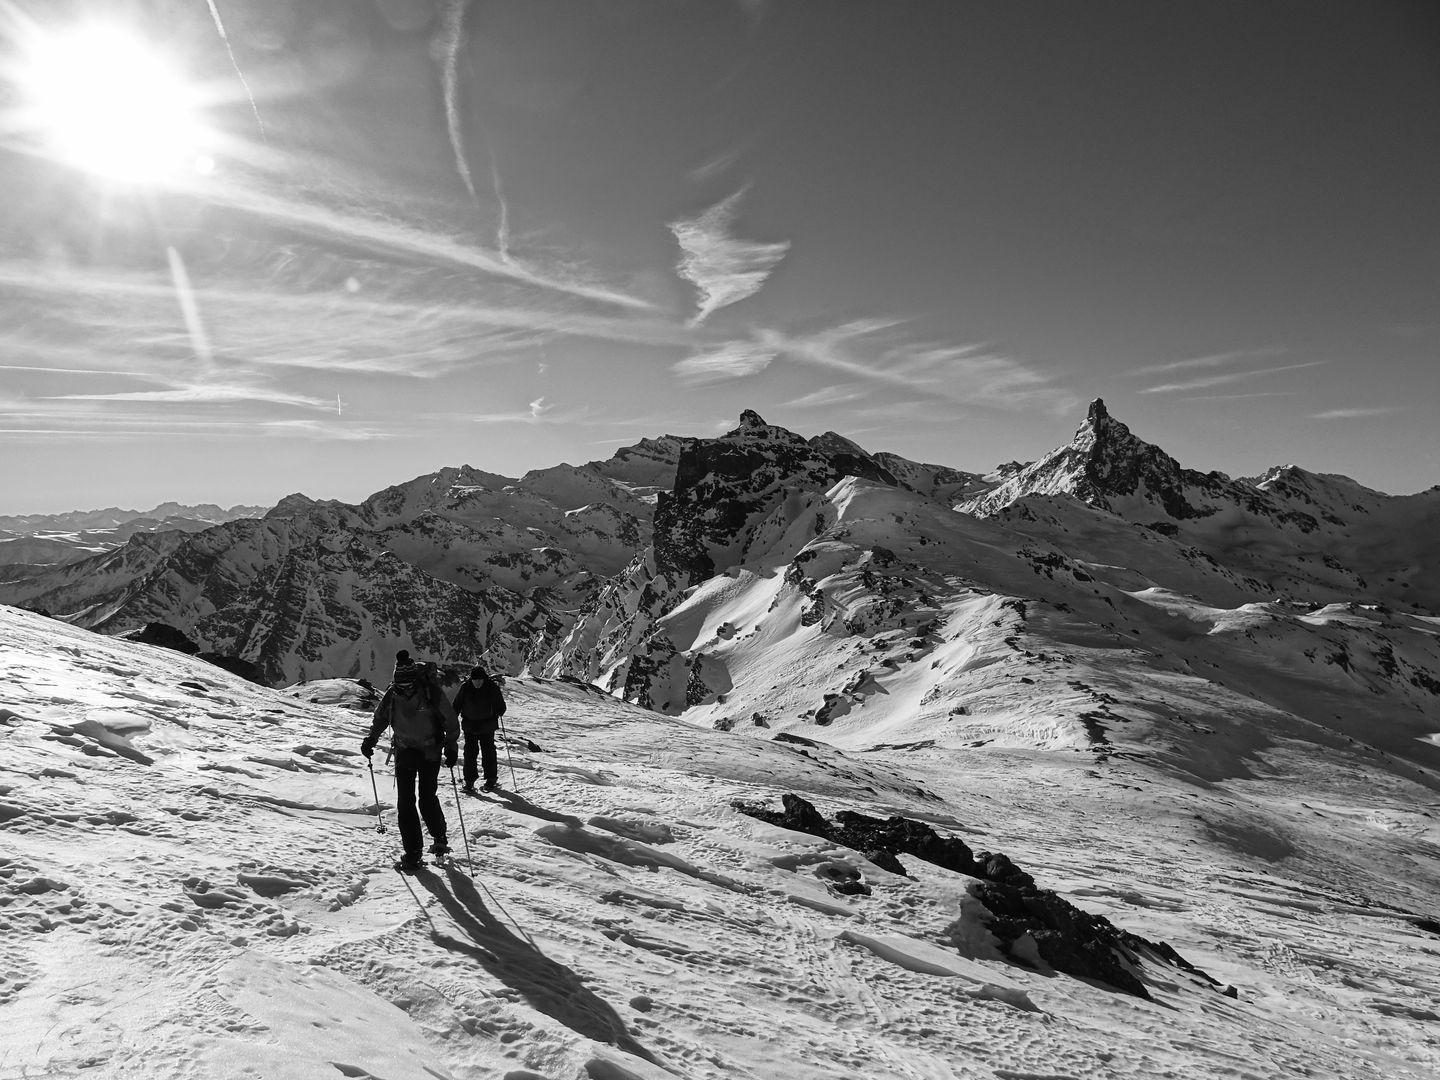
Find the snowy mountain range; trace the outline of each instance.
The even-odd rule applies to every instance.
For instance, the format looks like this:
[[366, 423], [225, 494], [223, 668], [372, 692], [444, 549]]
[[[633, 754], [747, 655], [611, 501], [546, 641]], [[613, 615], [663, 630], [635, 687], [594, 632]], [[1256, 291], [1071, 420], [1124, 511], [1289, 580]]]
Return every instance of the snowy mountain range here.
[[189, 505], [167, 502], [147, 511], [122, 510], [118, 508], [50, 514], [0, 516], [0, 579], [29, 575], [55, 565], [75, 561], [116, 548], [136, 534], [176, 530], [196, 533], [219, 523], [264, 515], [266, 507], [237, 505], [227, 509], [211, 504]]
[[[724, 437], [648, 439], [603, 461], [507, 477], [459, 466], [385, 489], [356, 505], [290, 496], [261, 518], [136, 534], [120, 547], [0, 583], [0, 843], [0, 1007], [15, 1038], [0, 1042], [0, 1078], [30, 1075], [539, 1078], [1123, 1077], [1430, 1078], [1440, 1067], [1433, 988], [1440, 983], [1440, 528], [1440, 489], [1394, 497], [1288, 465], [1247, 480], [1189, 471], [1094, 404], [1070, 444], [984, 475], [868, 451], [834, 432], [806, 439], [747, 411]], [[399, 647], [462, 670], [479, 658], [509, 675], [502, 794], [446, 804], [467, 856], [408, 880], [389, 870], [394, 802], [383, 767], [373, 788], [357, 752], [368, 709]], [[184, 637], [203, 654], [252, 662], [271, 690], [155, 642]]]
[[[1022, 743], [1111, 753], [1119, 725], [1150, 732], [1155, 754], [1169, 734], [1281, 715], [1320, 739], [1356, 740], [1435, 766], [1440, 718], [1440, 575], [1440, 488], [1400, 498], [1287, 465], [1249, 481], [1193, 472], [1135, 436], [1096, 400], [1072, 441], [1035, 461], [982, 476], [868, 451], [834, 432], [807, 439], [746, 412], [736, 430], [714, 440], [666, 436], [623, 449], [605, 461], [533, 471], [516, 480], [467, 467], [449, 468], [382, 490], [356, 506], [290, 496], [261, 519], [238, 519], [198, 532], [139, 533], [111, 552], [0, 583], [0, 601], [46, 611], [80, 626], [116, 634], [157, 622], [177, 628], [206, 652], [248, 660], [271, 685], [338, 676], [385, 681], [393, 652], [405, 647], [460, 670], [479, 659], [500, 671], [579, 679], [643, 706], [708, 724], [816, 734], [837, 745]], [[1047, 729], [1016, 732], [1002, 703], [1016, 683], [1052, 703]], [[1079, 689], [1081, 657], [1104, 660], [1109, 690]], [[1200, 701], [1178, 709], [1165, 683], [1178, 673], [1193, 681]], [[1124, 698], [1124, 716], [1100, 698]]]

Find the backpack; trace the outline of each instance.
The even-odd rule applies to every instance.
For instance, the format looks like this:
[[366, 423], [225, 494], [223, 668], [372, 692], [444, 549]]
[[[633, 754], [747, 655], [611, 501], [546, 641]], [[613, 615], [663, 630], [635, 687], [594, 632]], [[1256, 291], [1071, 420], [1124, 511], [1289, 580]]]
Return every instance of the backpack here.
[[393, 744], [396, 749], [415, 749], [429, 751], [437, 749], [440, 743], [441, 722], [423, 683], [404, 689], [392, 686], [390, 701], [390, 722], [393, 732]]
[[428, 756], [438, 752], [443, 740], [446, 722], [453, 712], [440, 684], [438, 666], [432, 662], [420, 662], [398, 670], [389, 690], [390, 700], [390, 724], [393, 730], [393, 744], [398, 749], [416, 749], [426, 751]]

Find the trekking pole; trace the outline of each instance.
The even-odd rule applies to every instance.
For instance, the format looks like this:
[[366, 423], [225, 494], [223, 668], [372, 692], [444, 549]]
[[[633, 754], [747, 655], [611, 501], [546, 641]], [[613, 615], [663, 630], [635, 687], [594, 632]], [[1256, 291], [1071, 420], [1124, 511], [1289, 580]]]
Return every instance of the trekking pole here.
[[503, 714], [499, 719], [500, 729], [505, 742], [508, 763], [512, 779], [512, 791], [518, 791], [510, 746], [510, 741], [503, 722]]
[[500, 902], [493, 892], [487, 887], [483, 881], [472, 876], [470, 880], [486, 895], [497, 910], [517, 929], [519, 933], [532, 948], [538, 951], [539, 947], [532, 937], [525, 928]]
[[367, 756], [367, 766], [369, 770], [372, 783], [372, 791], [374, 792], [377, 818], [376, 832], [384, 834], [387, 830], [383, 821], [381, 805], [378, 796], [378, 788], [374, 776], [373, 767], [373, 763]]
[[466, 860], [473, 874], [474, 868], [468, 837], [463, 817], [462, 801], [460, 797], [453, 766], [449, 770], [452, 782], [452, 792], [454, 793], [462, 838], [466, 852]]

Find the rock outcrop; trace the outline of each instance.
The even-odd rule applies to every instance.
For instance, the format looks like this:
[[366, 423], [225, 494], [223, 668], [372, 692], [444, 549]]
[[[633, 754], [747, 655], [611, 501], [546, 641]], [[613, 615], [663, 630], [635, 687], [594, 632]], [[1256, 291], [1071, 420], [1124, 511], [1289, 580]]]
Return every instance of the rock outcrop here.
[[801, 796], [786, 793], [782, 798], [783, 810], [778, 812], [744, 802], [735, 804], [743, 813], [785, 828], [816, 835], [859, 852], [882, 869], [905, 875], [899, 855], [910, 856], [977, 879], [970, 892], [992, 913], [987, 925], [1007, 954], [1019, 962], [1033, 965], [1035, 956], [1054, 969], [1080, 978], [1093, 979], [1142, 998], [1151, 997], [1142, 978], [1146, 963], [1168, 963], [1204, 978], [1218, 988], [1220, 984], [1184, 959], [1173, 948], [1118, 929], [1105, 918], [1081, 910], [1051, 890], [1042, 889], [1003, 854], [982, 852], [975, 856], [959, 838], [942, 837], [929, 825], [899, 815], [883, 820], [848, 811], [838, 812], [832, 822]]

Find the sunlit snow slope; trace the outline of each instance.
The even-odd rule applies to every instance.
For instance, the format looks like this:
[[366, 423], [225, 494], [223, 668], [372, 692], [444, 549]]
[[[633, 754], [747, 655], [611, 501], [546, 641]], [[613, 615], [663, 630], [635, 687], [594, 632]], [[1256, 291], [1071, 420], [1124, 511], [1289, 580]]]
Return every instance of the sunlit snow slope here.
[[[395, 845], [389, 769], [377, 766], [382, 835], [358, 742], [365, 723], [359, 685], [337, 679], [271, 692], [179, 654], [93, 634], [25, 611], [0, 610], [0, 1077], [171, 1078], [621, 1080], [660, 1078], [1241, 1078], [1429, 1079], [1440, 1067], [1435, 789], [1363, 747], [1319, 743], [1254, 713], [1194, 738], [1227, 765], [1210, 778], [1118, 753], [1104, 760], [1069, 747], [835, 748], [711, 730], [634, 707], [572, 682], [512, 678], [500, 795], [445, 804], [453, 835], [474, 858], [405, 878], [389, 868]], [[801, 793], [826, 813], [906, 814], [978, 848], [1005, 852], [1043, 885], [1130, 931], [1168, 943], [1238, 996], [1163, 962], [1138, 967], [1151, 1000], [1001, 957], [965, 876], [902, 855], [904, 877], [819, 837], [767, 825], [734, 809], [733, 800], [776, 805], [785, 792]], [[1077, 644], [1069, 673], [1097, 711], [1133, 712]], [[1045, 708], [1013, 692], [1011, 723], [1046, 728]], [[1156, 699], [1194, 676], [1154, 673]], [[985, 642], [969, 657], [951, 649], [945, 663], [981, 665]]]

